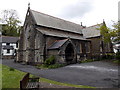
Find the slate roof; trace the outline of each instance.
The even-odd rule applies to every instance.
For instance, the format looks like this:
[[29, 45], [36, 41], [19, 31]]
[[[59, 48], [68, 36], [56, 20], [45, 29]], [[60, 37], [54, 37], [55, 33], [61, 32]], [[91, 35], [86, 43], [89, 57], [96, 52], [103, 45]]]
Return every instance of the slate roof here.
[[19, 37], [15, 37], [7, 36], [2, 36], [2, 42], [5, 43], [16, 43], [18, 41]]
[[66, 38], [70, 37], [69, 38], [80, 40], [88, 40], [82, 37], [83, 36], [72, 35], [63, 33], [59, 33], [54, 31], [44, 30], [42, 30], [38, 28], [35, 28], [43, 34], [50, 36], [62, 37]]
[[[87, 27], [82, 30], [83, 34], [84, 37], [87, 38], [97, 37], [100, 36], [100, 31], [96, 29], [100, 27], [98, 25], [94, 25], [94, 26]], [[100, 23], [99, 25], [101, 25]]]
[[59, 29], [60, 30], [72, 32], [82, 34], [82, 29], [83, 27], [78, 24], [73, 23], [62, 19], [58, 18], [45, 14], [44, 14], [40, 12], [35, 11], [30, 9], [31, 14], [32, 12], [32, 16], [33, 16], [36, 23], [38, 25], [47, 27]]
[[6, 45], [8, 46], [3, 46], [3, 49], [14, 49], [13, 46], [12, 46]]
[[56, 40], [55, 43], [54, 43], [48, 48], [49, 50], [53, 49], [57, 49], [61, 47], [68, 39], [63, 39], [65, 40]]

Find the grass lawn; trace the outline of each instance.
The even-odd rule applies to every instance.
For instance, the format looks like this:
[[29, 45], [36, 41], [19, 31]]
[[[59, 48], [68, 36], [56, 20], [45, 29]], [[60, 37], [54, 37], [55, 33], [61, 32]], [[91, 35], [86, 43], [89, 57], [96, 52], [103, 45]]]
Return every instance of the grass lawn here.
[[22, 78], [26, 73], [24, 72], [19, 71], [15, 69], [13, 69], [7, 66], [3, 65], [2, 66], [2, 88], [19, 88], [20, 83], [19, 85], [19, 83]]
[[94, 88], [96, 87], [85, 86], [81, 85], [77, 85], [65, 83], [63, 83], [51, 80], [45, 78], [41, 78], [40, 81], [49, 83], [58, 85], [67, 86], [79, 88]]
[[[0, 63], [0, 66], [2, 66], [2, 88], [19, 88], [20, 87], [19, 84], [20, 86], [20, 81], [26, 73], [24, 72], [19, 71], [17, 70], [4, 65], [2, 65]], [[75, 87], [80, 88], [93, 88], [93, 87], [78, 85], [76, 85], [64, 83], [59, 82], [50, 80], [45, 78], [40, 78], [41, 83], [42, 82], [45, 82], [58, 85], [67, 86]], [[31, 77], [33, 76], [32, 74]]]

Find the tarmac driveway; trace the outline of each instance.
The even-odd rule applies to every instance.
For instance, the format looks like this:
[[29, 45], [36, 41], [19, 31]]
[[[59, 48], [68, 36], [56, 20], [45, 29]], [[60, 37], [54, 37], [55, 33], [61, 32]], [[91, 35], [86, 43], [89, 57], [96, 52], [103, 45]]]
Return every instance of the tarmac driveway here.
[[118, 87], [118, 66], [115, 65], [111, 63], [103, 61], [99, 61], [87, 63], [75, 64], [69, 65], [61, 68], [55, 69], [42, 70], [38, 69], [33, 66], [27, 65], [23, 65], [19, 63], [14, 63], [13, 60], [3, 60], [2, 63], [3, 64], [17, 69], [25, 72], [28, 72], [37, 76], [43, 77], [46, 78], [57, 81], [65, 83], [77, 84], [78, 85], [84, 85], [103, 88], [113, 88]]

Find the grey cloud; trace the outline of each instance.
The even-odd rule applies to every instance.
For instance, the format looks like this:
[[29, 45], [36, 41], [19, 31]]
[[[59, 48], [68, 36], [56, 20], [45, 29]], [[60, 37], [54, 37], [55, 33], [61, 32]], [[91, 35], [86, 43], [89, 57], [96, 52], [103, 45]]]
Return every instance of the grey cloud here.
[[79, 0], [80, 1], [75, 2], [77, 3], [71, 4], [63, 8], [61, 12], [60, 16], [65, 18], [72, 19], [70, 18], [82, 17], [87, 13], [93, 9], [92, 1], [94, 0], [88, 0], [84, 1], [86, 0], [81, 1]]

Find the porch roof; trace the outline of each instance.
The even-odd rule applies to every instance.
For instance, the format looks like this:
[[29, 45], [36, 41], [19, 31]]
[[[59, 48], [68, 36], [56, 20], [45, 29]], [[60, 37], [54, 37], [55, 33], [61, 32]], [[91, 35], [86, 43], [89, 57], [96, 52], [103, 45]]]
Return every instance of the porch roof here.
[[63, 39], [65, 40], [57, 40], [48, 48], [49, 50], [53, 49], [57, 49], [61, 47], [68, 39]]

